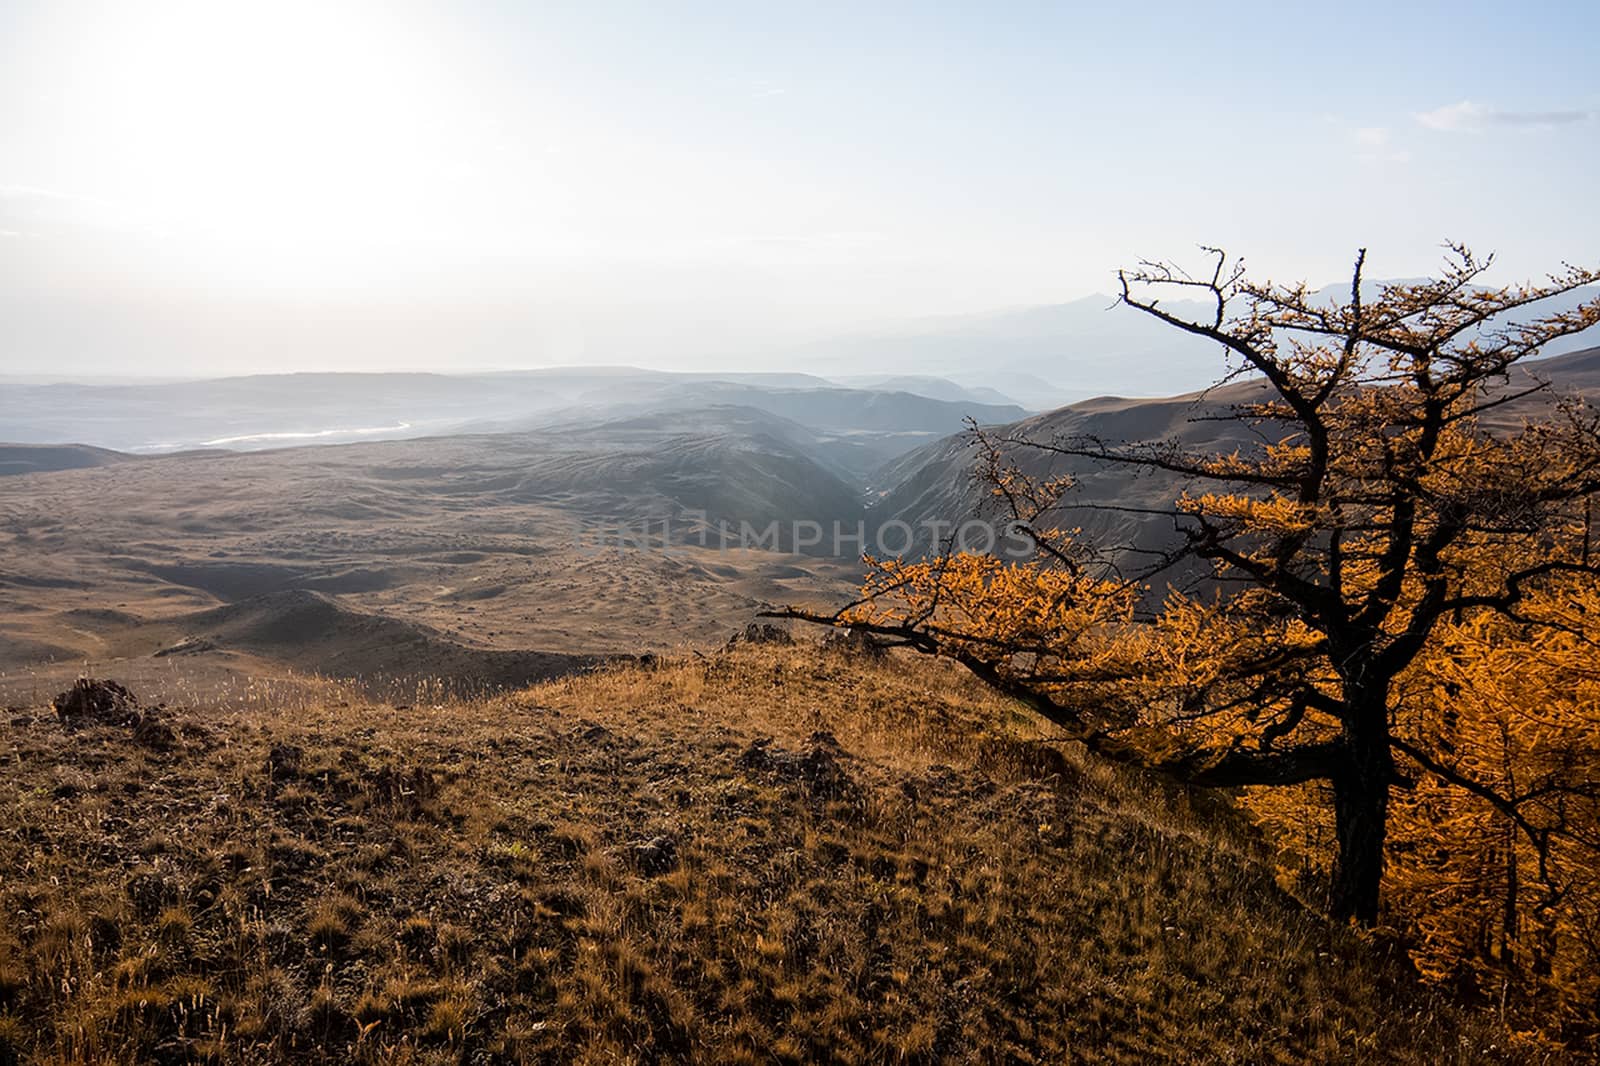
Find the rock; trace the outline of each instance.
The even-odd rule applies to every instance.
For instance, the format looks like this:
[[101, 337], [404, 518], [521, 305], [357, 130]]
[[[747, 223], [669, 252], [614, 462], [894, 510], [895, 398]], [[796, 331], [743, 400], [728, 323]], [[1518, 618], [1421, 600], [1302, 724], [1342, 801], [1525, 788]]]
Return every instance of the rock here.
[[144, 919], [152, 918], [164, 908], [177, 902], [180, 897], [180, 886], [176, 879], [153, 868], [146, 866], [134, 870], [125, 882], [124, 889], [137, 914]]
[[648, 877], [654, 877], [669, 873], [678, 868], [679, 862], [676, 842], [671, 836], [659, 835], [644, 843], [636, 846], [633, 851], [635, 865], [641, 874]]
[[272, 744], [266, 764], [266, 771], [269, 776], [279, 779], [292, 778], [299, 775], [304, 754], [303, 749], [295, 745], [280, 742]]
[[868, 631], [858, 628], [853, 627], [841, 629], [831, 629], [823, 639], [822, 646], [825, 650], [877, 659], [885, 657], [887, 653], [887, 648], [884, 643]]
[[154, 711], [147, 710], [142, 713], [133, 729], [133, 738], [136, 743], [155, 750], [167, 750], [177, 743], [177, 735], [170, 725], [160, 719]]
[[174, 655], [195, 654], [216, 649], [216, 645], [208, 639], [197, 637], [187, 637], [172, 645], [160, 649], [153, 653], [154, 657], [165, 657]]
[[771, 743], [771, 737], [754, 740], [737, 759], [737, 764], [740, 768], [749, 769], [770, 769], [773, 765], [773, 754], [770, 747]]
[[80, 678], [71, 689], [56, 696], [52, 705], [61, 724], [68, 731], [97, 726], [110, 726], [130, 729], [133, 742], [157, 750], [164, 750], [176, 744], [177, 733], [159, 717], [164, 705], [153, 708], [142, 708], [137, 698], [127, 689], [114, 681]]
[[737, 760], [740, 768], [774, 771], [781, 777], [798, 782], [816, 800], [845, 799], [857, 793], [856, 784], [842, 765], [841, 758], [844, 754], [831, 732], [817, 731], [808, 740], [809, 750], [802, 752], [790, 752], [774, 748], [769, 738], [755, 740]]
[[741, 632], [734, 635], [726, 642], [725, 647], [729, 649], [742, 645], [793, 645], [794, 639], [787, 629], [776, 624], [752, 621]]
[[72, 688], [54, 698], [52, 705], [61, 724], [69, 730], [97, 725], [136, 726], [142, 717], [137, 698], [128, 690], [114, 681], [80, 678], [74, 684]]
[[414, 765], [395, 765], [387, 763], [365, 773], [363, 780], [370, 802], [379, 807], [397, 809], [417, 813], [438, 793], [438, 783], [433, 774], [423, 767]]
[[608, 746], [616, 740], [615, 734], [601, 724], [583, 720], [571, 730], [570, 734], [586, 744], [600, 746]]

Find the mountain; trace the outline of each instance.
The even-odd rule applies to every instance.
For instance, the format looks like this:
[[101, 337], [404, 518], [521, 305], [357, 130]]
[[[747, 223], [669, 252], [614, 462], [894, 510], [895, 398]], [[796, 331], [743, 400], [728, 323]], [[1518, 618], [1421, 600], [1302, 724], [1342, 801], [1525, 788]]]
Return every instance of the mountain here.
[[[1186, 449], [1222, 453], [1258, 442], [1241, 424], [1205, 417], [1261, 394], [1266, 386], [1257, 378], [1213, 389], [1157, 399], [1098, 397], [998, 428], [999, 434], [1046, 442], [1058, 438], [1094, 437], [1115, 445], [1177, 441]], [[1019, 467], [1036, 478], [1070, 475], [1076, 485], [1059, 511], [1062, 525], [1082, 528], [1086, 539], [1157, 551], [1174, 543], [1170, 521], [1136, 514], [1137, 509], [1169, 506], [1181, 486], [1176, 476], [1022, 448], [1011, 452]], [[972, 481], [978, 451], [969, 436], [953, 435], [891, 460], [873, 474], [870, 482], [878, 487], [870, 510], [875, 523], [903, 522], [919, 532], [917, 548], [930, 549], [932, 523], [962, 522], [993, 506], [985, 487]], [[1489, 428], [1512, 428], [1547, 395], [1568, 391], [1600, 398], [1600, 346], [1527, 361], [1516, 369], [1507, 387], [1516, 392], [1545, 380], [1553, 390], [1489, 412], [1482, 421]]]
[[602, 390], [567, 393], [568, 406], [514, 418], [474, 420], [456, 428], [456, 432], [489, 433], [548, 432], [585, 434], [591, 427], [689, 425], [704, 414], [712, 425], [724, 425], [731, 416], [749, 428], [754, 423], [753, 412], [761, 412], [768, 431], [844, 478], [863, 485], [871, 472], [888, 460], [961, 429], [970, 417], [982, 424], [1010, 423], [1026, 413], [1020, 406], [935, 399], [907, 392], [839, 388], [777, 388], [713, 379], [686, 381], [676, 378], [623, 379]]
[[130, 458], [124, 454], [107, 449], [77, 444], [47, 445], [0, 444], [0, 476], [104, 466]]
[[487, 406], [507, 403], [506, 391], [483, 379], [436, 374], [387, 373], [383, 374], [331, 373], [265, 375], [173, 382], [112, 385], [75, 383], [37, 384], [0, 383], [0, 437], [32, 443], [84, 443], [130, 451], [159, 452], [211, 447], [245, 449], [416, 435], [472, 418]]
[[1025, 413], [1024, 409], [1014, 404], [985, 404], [964, 400], [937, 400], [908, 392], [834, 388], [816, 389], [758, 389], [733, 383], [711, 382], [682, 389], [678, 395], [686, 402], [732, 404], [755, 407], [814, 428], [841, 431], [865, 431], [885, 433], [931, 434], [951, 431], [969, 417], [984, 425], [1011, 422]]
[[995, 389], [979, 385], [968, 387], [947, 378], [928, 375], [906, 374], [892, 376], [854, 375], [836, 376], [832, 380], [835, 385], [884, 392], [904, 392], [944, 401], [987, 404], [1016, 405], [1016, 401]]
[[[1262, 390], [1261, 384], [1239, 383], [1206, 395], [1194, 393], [1158, 400], [1104, 397], [1075, 404], [997, 429], [1000, 434], [1040, 440], [1088, 435], [1116, 442], [1138, 442], [1177, 439], [1193, 447], [1225, 452], [1245, 441], [1238, 426], [1196, 417]], [[930, 550], [935, 523], [963, 522], [976, 516], [998, 516], [986, 487], [972, 479], [978, 455], [975, 443], [963, 434], [941, 440], [891, 461], [874, 474], [873, 483], [882, 487], [870, 510], [876, 524], [905, 523], [917, 532], [916, 549]], [[1134, 513], [1098, 509], [1104, 504], [1124, 508], [1158, 508], [1172, 501], [1176, 482], [1162, 474], [1133, 473], [1129, 468], [1014, 448], [1011, 457], [1025, 472], [1040, 479], [1067, 474], [1077, 484], [1060, 513], [1063, 525], [1082, 528], [1086, 539], [1159, 550], [1170, 542], [1171, 530]]]
[[[1209, 348], [1101, 294], [1062, 304], [922, 321], [898, 330], [841, 338], [808, 346], [800, 355], [810, 367], [874, 367], [885, 373], [913, 371], [969, 381], [974, 367], [983, 367], [983, 384], [1014, 397], [1027, 408], [1044, 409], [1107, 392], [1144, 396], [1204, 386], [1215, 369], [1204, 360]], [[1173, 305], [1181, 311], [1200, 314], [1200, 305]]]
[[744, 414], [736, 408], [684, 414], [700, 423], [692, 429], [667, 416], [613, 421], [530, 434], [512, 444], [487, 437], [506, 473], [489, 479], [495, 495], [508, 501], [523, 499], [579, 501], [586, 512], [644, 523], [675, 516], [737, 531], [744, 522], [759, 529], [776, 522], [782, 531], [779, 544], [790, 548], [795, 523], [853, 526], [865, 517], [859, 490], [808, 456], [782, 425], [771, 427], [761, 413]]
[[715, 432], [747, 437], [770, 437], [810, 459], [852, 487], [858, 496], [874, 471], [887, 462], [937, 437], [929, 432], [911, 433], [816, 429], [757, 407], [731, 404], [700, 407], [670, 407], [635, 416], [601, 421], [597, 424], [582, 421], [552, 426], [546, 432], [575, 435], [579, 440], [595, 432], [619, 439], [636, 433], [644, 440], [665, 435], [705, 434]]
[[[1014, 404], [979, 403], [964, 393], [955, 399], [937, 399], [900, 390], [842, 388], [812, 375], [745, 373], [717, 374], [674, 373], [622, 367], [577, 367], [482, 375], [404, 374], [290, 374], [128, 385], [0, 383], [0, 437], [35, 446], [72, 443], [147, 453], [214, 448], [245, 450], [469, 433], [516, 432], [612, 420], [663, 411], [739, 406], [762, 410], [830, 436], [851, 435], [868, 444], [866, 457], [845, 465], [858, 473], [922, 443], [959, 429], [968, 416], [985, 423], [1012, 421], [1026, 412]], [[37, 455], [16, 462], [44, 461]]]
[[[821, 372], [834, 368], [857, 374], [866, 366], [887, 377], [900, 373], [945, 376], [962, 383], [976, 383], [1002, 391], [1032, 410], [1048, 409], [1100, 395], [1166, 396], [1205, 388], [1219, 377], [1224, 363], [1218, 346], [1184, 333], [1101, 293], [1066, 303], [963, 316], [921, 320], [898, 328], [814, 343], [794, 354]], [[1551, 313], [1600, 296], [1600, 288], [1592, 287], [1528, 308], [1527, 315]], [[1178, 299], [1162, 299], [1162, 309], [1196, 322], [1211, 319], [1210, 305]], [[1549, 346], [1552, 355], [1592, 346], [1600, 334], [1594, 331]], [[1348, 298], [1348, 283], [1325, 286], [1313, 296], [1324, 304]], [[1384, 282], [1370, 282], [1365, 290], [1373, 295]]]

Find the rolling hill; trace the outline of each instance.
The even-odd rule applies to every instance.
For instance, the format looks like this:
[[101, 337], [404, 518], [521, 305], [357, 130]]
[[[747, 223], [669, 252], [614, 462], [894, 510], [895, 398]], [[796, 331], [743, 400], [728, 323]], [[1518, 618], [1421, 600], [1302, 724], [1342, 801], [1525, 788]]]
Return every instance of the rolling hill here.
[[[719, 641], [765, 604], [822, 588], [844, 596], [859, 578], [859, 562], [812, 538], [808, 526], [853, 529], [865, 519], [859, 488], [806, 453], [829, 445], [803, 428], [753, 409], [715, 408], [521, 434], [461, 436], [268, 451], [123, 458], [113, 466], [0, 477], [0, 695], [33, 691], [39, 677], [76, 674], [87, 663], [115, 661], [143, 676], [161, 666], [249, 676], [290, 669], [346, 677], [407, 676], [463, 679], [468, 687], [515, 685], [597, 656], [668, 650], [692, 641]], [[194, 637], [182, 657], [154, 657]]]
[[33, 445], [0, 443], [0, 476], [56, 471], [109, 465], [127, 458], [125, 454], [106, 449], [79, 444]]
[[1230, 804], [1114, 772], [1063, 750], [950, 665], [772, 645], [575, 676], [489, 699], [380, 702], [330, 683], [245, 701], [165, 692], [122, 720], [61, 725], [45, 699], [18, 706], [0, 724], [0, 822], [19, 830], [0, 834], [0, 1057], [8, 1061], [191, 1062], [1171, 1063], [1175, 1062], [1470, 1064], [1519, 1061], [1487, 1009], [1474, 1016], [1420, 987], [1385, 943], [1338, 929], [1277, 884], [1271, 853]]
[[[1158, 399], [1098, 397], [998, 428], [999, 434], [1042, 441], [1091, 436], [1114, 445], [1178, 441], [1187, 449], [1220, 453], [1260, 444], [1239, 425], [1205, 417], [1263, 392], [1259, 380], [1246, 380], [1211, 390]], [[1175, 541], [1170, 521], [1121, 510], [1100, 510], [1103, 504], [1125, 509], [1162, 508], [1171, 503], [1182, 484], [1174, 475], [1015, 448], [1012, 453], [1021, 468], [1038, 479], [1067, 474], [1078, 484], [1058, 512], [1065, 527], [1082, 527], [1086, 539], [1153, 550], [1169, 547]], [[904, 522], [921, 533], [933, 522], [960, 522], [991, 508], [986, 488], [972, 481], [978, 451], [970, 438], [957, 434], [895, 458], [873, 473], [871, 515], [876, 523]], [[1600, 398], [1600, 348], [1594, 347], [1531, 361], [1517, 368], [1505, 387], [1517, 392], [1545, 380], [1552, 390], [1488, 412], [1482, 423], [1491, 430], [1513, 427], [1541, 402], [1564, 391]], [[929, 550], [930, 538], [924, 534], [917, 542], [918, 550]]]
[[874, 435], [901, 451], [959, 428], [969, 415], [984, 422], [1011, 421], [1025, 413], [1016, 405], [978, 403], [969, 396], [941, 400], [905, 391], [842, 388], [820, 377], [787, 373], [673, 373], [622, 367], [579, 367], [497, 374], [305, 373], [139, 384], [35, 384], [0, 381], [0, 439], [27, 444], [78, 444], [146, 453], [217, 448], [248, 450], [478, 432], [517, 432], [668, 411], [731, 405], [757, 408], [817, 430]]
[[[961, 522], [977, 513], [986, 496], [971, 482], [972, 442], [911, 427], [947, 428], [964, 405], [901, 393], [757, 386], [717, 380], [690, 386], [667, 375], [652, 407], [611, 418], [580, 418], [518, 433], [465, 435], [244, 453], [223, 451], [142, 458], [92, 448], [7, 446], [11, 476], [0, 479], [0, 672], [46, 667], [62, 674], [79, 669], [84, 661], [152, 662], [155, 654], [193, 638], [206, 647], [184, 662], [215, 667], [222, 675], [277, 667], [339, 676], [468, 676], [475, 685], [517, 684], [593, 657], [661, 651], [692, 641], [717, 641], [764, 604], [823, 595], [845, 600], [861, 575], [857, 550], [872, 546], [872, 529], [906, 522], [920, 534], [919, 549], [930, 548], [930, 523]], [[1008, 424], [1005, 431], [1039, 438], [1090, 434], [1116, 443], [1178, 439], [1190, 447], [1224, 451], [1246, 443], [1235, 426], [1199, 417], [1261, 386], [1247, 382], [1165, 399], [1097, 398]], [[1172, 544], [1172, 524], [1133, 512], [1168, 504], [1179, 485], [1171, 478], [1074, 459], [1024, 456], [1033, 474], [1072, 473], [1078, 483], [1062, 520], [1106, 541], [1157, 551]], [[1560, 387], [1600, 394], [1600, 349], [1590, 349], [1529, 363], [1512, 384], [1539, 373]], [[296, 646], [262, 636], [280, 630], [274, 619], [287, 610], [319, 635]], [[569, 373], [585, 389], [606, 378], [637, 383], [630, 371]], [[248, 621], [227, 625], [207, 612], [238, 609]], [[690, 403], [692, 399], [758, 400], [767, 405]], [[1521, 416], [1514, 405], [1493, 414], [1502, 424]], [[867, 545], [847, 539], [865, 526]], [[305, 383], [274, 382], [291, 393]]]

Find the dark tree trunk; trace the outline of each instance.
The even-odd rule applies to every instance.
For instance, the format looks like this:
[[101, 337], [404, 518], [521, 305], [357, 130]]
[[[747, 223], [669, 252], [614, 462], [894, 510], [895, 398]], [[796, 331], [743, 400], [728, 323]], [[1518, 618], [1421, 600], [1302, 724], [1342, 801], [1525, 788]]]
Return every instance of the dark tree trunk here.
[[1330, 908], [1334, 917], [1371, 927], [1378, 920], [1386, 838], [1388, 798], [1395, 770], [1389, 748], [1386, 699], [1374, 699], [1349, 717], [1344, 735], [1349, 762], [1332, 778], [1338, 851], [1333, 877]]
[[1334, 917], [1343, 920], [1354, 919], [1364, 926], [1375, 925], [1378, 916], [1387, 812], [1387, 784], [1374, 791], [1349, 776], [1334, 780], [1334, 800], [1338, 854], [1333, 874], [1330, 911]]

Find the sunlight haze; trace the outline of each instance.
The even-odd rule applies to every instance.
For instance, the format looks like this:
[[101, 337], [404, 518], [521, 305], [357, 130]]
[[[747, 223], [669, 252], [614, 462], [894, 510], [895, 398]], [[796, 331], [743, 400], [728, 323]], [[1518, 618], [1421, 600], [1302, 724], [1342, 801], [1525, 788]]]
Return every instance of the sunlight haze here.
[[1195, 5], [1072, 6], [310, 3], [0, 3], [0, 373], [19, 375], [209, 374], [306, 369], [478, 369], [603, 362], [674, 368], [796, 368], [807, 343], [950, 315], [1053, 304], [1111, 290], [1116, 267], [1220, 243], [1264, 274], [1335, 282], [1364, 243], [1379, 277], [1428, 274], [1446, 237], [1501, 252], [1500, 277], [1519, 277], [1600, 247], [1600, 215], [1567, 206], [1587, 202], [1600, 154], [1591, 48], [1600, 20], [1584, 6], [1328, 5], [1286, 26], [1269, 6], [1221, 20]]

